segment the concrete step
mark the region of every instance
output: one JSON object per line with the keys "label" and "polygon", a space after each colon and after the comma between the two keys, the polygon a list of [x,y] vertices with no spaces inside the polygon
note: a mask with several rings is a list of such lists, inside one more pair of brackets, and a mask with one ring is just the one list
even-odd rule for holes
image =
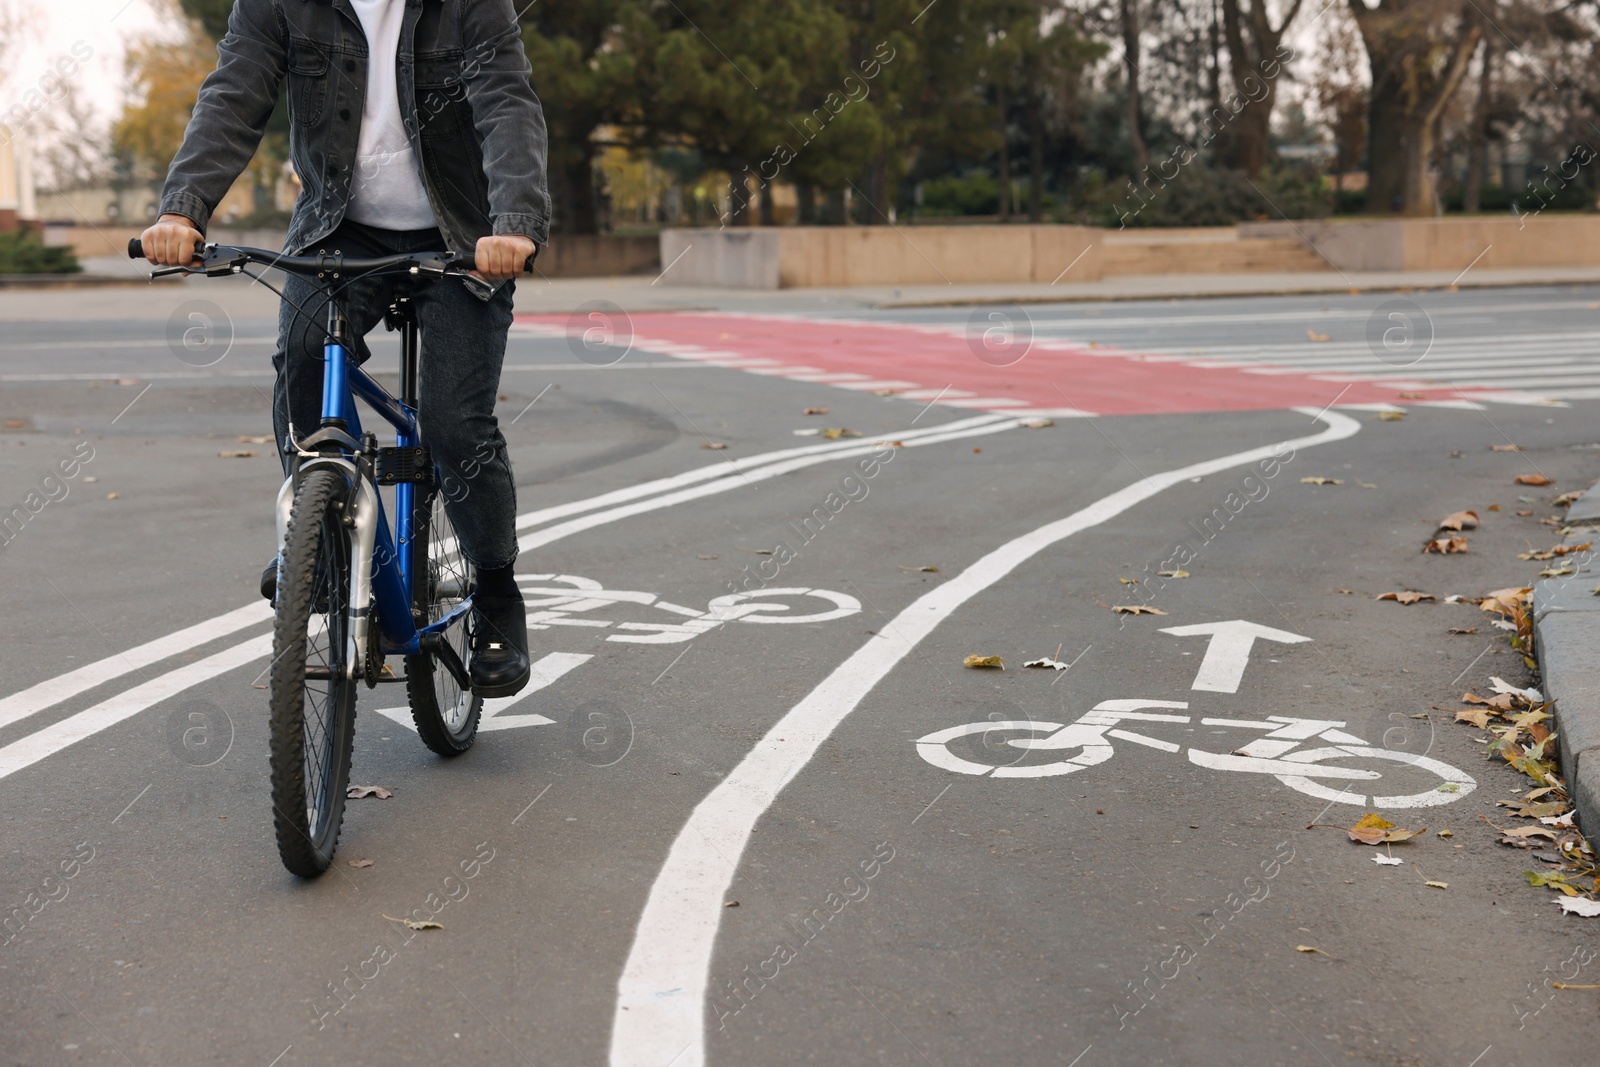
{"label": "concrete step", "polygon": [[1170,241],[1108,242],[1101,248],[1102,276],[1168,274],[1252,273],[1295,273],[1330,270],[1328,263],[1298,240],[1277,238],[1224,241]]}

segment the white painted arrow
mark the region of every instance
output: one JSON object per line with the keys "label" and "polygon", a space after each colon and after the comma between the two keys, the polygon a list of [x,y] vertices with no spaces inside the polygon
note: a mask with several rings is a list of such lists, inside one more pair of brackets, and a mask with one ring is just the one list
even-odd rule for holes
{"label": "white painted arrow", "polygon": [[[502,714],[507,709],[548,686],[573,669],[592,658],[592,655],[551,652],[532,663],[530,682],[520,693],[510,697],[486,699],[480,714],[480,733],[551,724],[557,721],[536,713],[511,715]],[[409,707],[372,709],[409,729],[415,729]]]}
{"label": "white painted arrow", "polygon": [[1237,692],[1254,643],[1258,639],[1290,644],[1310,641],[1308,637],[1264,626],[1243,619],[1165,628],[1160,631],[1177,636],[1211,635],[1211,640],[1191,688],[1195,690],[1228,693]]}

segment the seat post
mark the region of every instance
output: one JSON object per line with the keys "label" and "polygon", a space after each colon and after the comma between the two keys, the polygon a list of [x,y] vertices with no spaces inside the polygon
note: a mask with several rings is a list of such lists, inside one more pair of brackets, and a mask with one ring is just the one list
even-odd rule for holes
{"label": "seat post", "polygon": [[400,403],[415,410],[418,400],[418,378],[419,338],[418,329],[410,299],[406,297],[399,297],[391,308],[392,322],[400,326],[401,335],[400,380]]}

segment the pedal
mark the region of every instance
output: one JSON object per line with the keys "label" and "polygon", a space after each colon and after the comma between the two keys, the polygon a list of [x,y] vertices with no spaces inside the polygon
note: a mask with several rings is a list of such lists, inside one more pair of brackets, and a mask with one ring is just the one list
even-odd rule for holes
{"label": "pedal", "polygon": [[430,452],[426,446],[408,446],[404,447],[385,447],[378,449],[374,471],[377,485],[394,485],[404,483],[431,484],[435,476]]}

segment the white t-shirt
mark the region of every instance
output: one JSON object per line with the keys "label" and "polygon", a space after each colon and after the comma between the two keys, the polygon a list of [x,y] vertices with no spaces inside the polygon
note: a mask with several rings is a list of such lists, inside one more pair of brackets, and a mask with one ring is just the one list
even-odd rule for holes
{"label": "white t-shirt", "polygon": [[347,218],[366,225],[393,230],[418,230],[438,226],[423,184],[418,161],[405,132],[397,89],[398,47],[406,0],[350,0],[364,31],[369,53],[366,91]]}

